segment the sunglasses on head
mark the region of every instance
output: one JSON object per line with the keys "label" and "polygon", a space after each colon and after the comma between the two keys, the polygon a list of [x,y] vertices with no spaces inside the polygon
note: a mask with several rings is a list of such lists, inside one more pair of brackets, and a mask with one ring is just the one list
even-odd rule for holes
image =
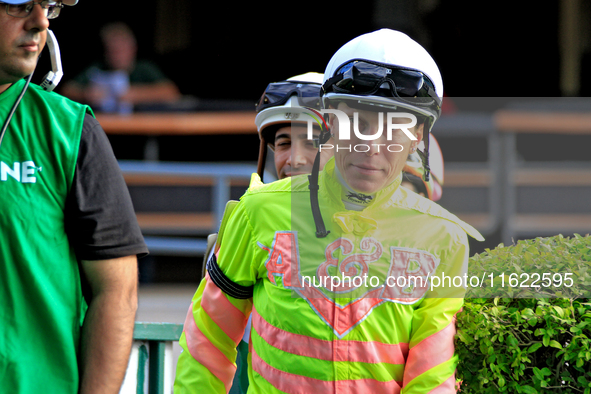
{"label": "sunglasses on head", "polygon": [[293,94],[297,94],[299,103],[300,106],[304,106],[316,108],[320,108],[320,90],[321,88],[319,84],[294,81],[286,81],[284,82],[270,83],[261,97],[256,107],[256,111],[259,112],[264,109],[285,104]]}
{"label": "sunglasses on head", "polygon": [[426,106],[433,106],[439,110],[442,101],[436,94],[433,82],[422,72],[411,69],[374,63],[363,60],[354,60],[341,66],[332,78],[326,81],[322,88],[324,94],[332,92],[359,95],[376,95],[388,97],[395,97],[415,105]]}

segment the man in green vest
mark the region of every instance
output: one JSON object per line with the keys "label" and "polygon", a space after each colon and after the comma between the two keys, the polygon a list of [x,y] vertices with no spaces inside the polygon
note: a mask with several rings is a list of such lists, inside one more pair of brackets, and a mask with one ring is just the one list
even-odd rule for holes
{"label": "man in green vest", "polygon": [[[137,299],[137,256],[147,252],[122,175],[103,130],[93,116],[90,108],[48,91],[58,83],[54,78],[60,71],[59,50],[49,29],[49,19],[57,18],[63,5],[75,5],[78,0],[41,1],[3,0],[0,4],[0,170],[0,226],[2,233],[0,244],[0,391],[8,393],[118,393],[124,376],[131,346]],[[47,39],[55,70],[41,85],[29,84],[31,76]]]}

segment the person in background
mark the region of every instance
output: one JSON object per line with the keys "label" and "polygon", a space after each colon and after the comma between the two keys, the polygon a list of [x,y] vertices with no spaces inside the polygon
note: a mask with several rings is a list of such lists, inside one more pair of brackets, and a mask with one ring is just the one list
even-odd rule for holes
{"label": "person in background", "polygon": [[45,79],[41,86],[29,82],[47,40],[53,57],[57,55],[54,37],[48,29],[50,19],[56,18],[64,5],[73,6],[78,0],[46,1],[4,0],[0,5],[0,116],[2,127],[0,134],[0,225],[2,232],[0,256],[0,392],[18,394],[57,393],[61,394],[118,393],[125,375],[132,343],[137,299],[137,257],[148,253],[138,225],[127,188],[106,136],[89,107],[72,101],[48,90],[55,86],[56,79]]}
{"label": "person in background", "polygon": [[[318,150],[315,141],[319,138],[320,128],[314,123],[313,128],[313,140],[307,140],[308,118],[302,110],[302,106],[320,110],[320,93],[323,74],[313,72],[309,72],[278,82],[270,83],[266,88],[256,106],[257,115],[255,121],[261,142],[258,160],[258,176],[263,179],[268,148],[274,153],[273,158],[274,169],[278,179],[283,179],[291,176],[310,173]],[[230,394],[246,393],[248,388],[247,362],[250,327],[250,318],[243,338],[237,346],[237,372],[234,379]],[[204,257],[202,269],[202,277],[206,275],[205,264],[213,250],[217,237],[217,233],[208,235],[208,247]],[[320,156],[320,167],[321,169],[332,154],[329,150]]]}
{"label": "person in background", "polygon": [[116,22],[105,25],[100,31],[100,36],[103,47],[103,60],[91,65],[75,78],[67,82],[62,90],[62,94],[74,100],[89,104],[96,107],[100,112],[113,112],[128,113],[132,111],[134,106],[140,104],[169,103],[179,100],[181,96],[177,86],[165,76],[156,64],[148,60],[137,58],[137,43],[136,38],[131,29],[125,24],[121,22]]}
{"label": "person in background", "polygon": [[[267,147],[273,151],[275,168],[278,179],[297,175],[310,173],[318,150],[316,142],[319,136],[320,129],[317,124],[313,123],[313,140],[307,139],[308,122],[313,120],[301,110],[302,106],[320,110],[320,90],[323,77],[321,73],[310,72],[305,74],[295,76],[283,81],[270,83],[261,97],[256,107],[257,114],[255,121],[261,143],[259,155],[259,176],[263,177],[262,167],[266,157]],[[321,169],[332,155],[332,151],[324,151],[320,158],[320,167]]]}

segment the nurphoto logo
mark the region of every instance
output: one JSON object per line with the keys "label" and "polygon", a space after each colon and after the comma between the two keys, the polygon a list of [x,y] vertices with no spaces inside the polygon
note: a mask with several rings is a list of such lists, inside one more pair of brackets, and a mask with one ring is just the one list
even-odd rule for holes
{"label": "nurphoto logo", "polygon": [[[321,129],[329,129],[324,119],[324,114],[334,114],[338,123],[338,140],[342,141],[351,140],[351,123],[354,135],[358,140],[367,141],[374,141],[382,137],[384,133],[384,124],[386,124],[385,131],[387,141],[392,141],[392,134],[394,130],[401,130],[410,140],[417,141],[416,137],[409,129],[413,128],[417,123],[417,119],[415,115],[411,113],[399,112],[390,112],[386,113],[386,122],[384,122],[384,112],[378,112],[378,130],[373,134],[368,134],[360,132],[359,127],[359,114],[355,112],[352,118],[344,112],[336,109],[325,109],[317,110],[305,107],[313,113],[305,113],[311,117],[307,123],[307,138],[313,141],[313,125],[314,121],[319,125]],[[371,146],[376,147],[378,152],[382,146],[390,152],[401,152],[404,147],[400,144],[392,143],[394,144],[358,144],[346,146],[336,146],[336,150],[352,150],[356,152],[366,152],[370,150]],[[335,149],[335,146],[331,144],[319,144],[320,151],[325,150]],[[398,119],[403,119],[402,123],[397,122]]]}

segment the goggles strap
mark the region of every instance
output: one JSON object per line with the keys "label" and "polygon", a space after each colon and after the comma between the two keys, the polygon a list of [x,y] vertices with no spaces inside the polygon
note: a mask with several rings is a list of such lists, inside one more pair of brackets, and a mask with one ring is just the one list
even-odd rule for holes
{"label": "goggles strap", "polygon": [[429,140],[430,130],[432,126],[432,121],[429,117],[424,123],[423,136],[423,141],[425,146],[424,151],[416,150],[422,162],[424,170],[423,179],[426,183],[430,180],[430,176],[429,153]]}
{"label": "goggles strap", "polygon": [[328,79],[322,86],[321,91],[321,95],[325,95],[328,91],[332,86],[334,84],[338,82],[343,79],[343,75],[342,73]]}
{"label": "goggles strap", "polygon": [[[316,228],[316,238],[324,238],[331,232],[326,230],[320,210],[318,198],[318,193],[319,187],[318,183],[320,160],[320,148],[319,148],[313,166],[311,174],[308,176],[309,180],[309,184],[311,207],[312,212]],[[323,130],[319,137],[319,147],[330,139],[330,134],[327,130]]]}
{"label": "goggles strap", "polygon": [[429,86],[427,84],[428,95],[435,100],[435,101],[440,108],[443,100],[438,96],[437,95],[435,90]]}
{"label": "goggles strap", "polygon": [[261,179],[262,182],[263,180],[264,170],[266,162],[267,152],[267,144],[264,137],[261,135],[258,160],[257,167],[257,172]]}

